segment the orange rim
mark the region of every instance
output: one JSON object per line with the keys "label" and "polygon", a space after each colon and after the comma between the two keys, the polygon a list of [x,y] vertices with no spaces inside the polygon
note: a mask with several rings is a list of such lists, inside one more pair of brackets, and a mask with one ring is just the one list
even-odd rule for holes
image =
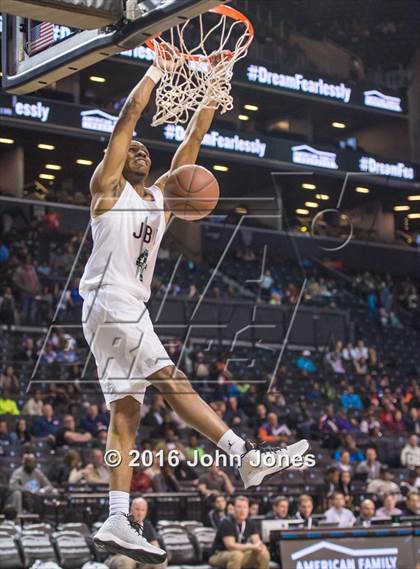
{"label": "orange rim", "polygon": [[[219,14],[230,18],[234,20],[243,22],[247,30],[249,37],[247,42],[241,49],[242,52],[248,49],[254,38],[254,27],[250,20],[241,12],[227,5],[221,5],[209,10],[209,12]],[[155,40],[160,37],[160,33],[150,38],[145,42],[147,46],[155,52]],[[186,54],[181,52],[184,57],[188,60],[199,61],[203,61],[203,56]],[[233,56],[233,51],[229,53]],[[208,60],[208,56],[204,60]]]}

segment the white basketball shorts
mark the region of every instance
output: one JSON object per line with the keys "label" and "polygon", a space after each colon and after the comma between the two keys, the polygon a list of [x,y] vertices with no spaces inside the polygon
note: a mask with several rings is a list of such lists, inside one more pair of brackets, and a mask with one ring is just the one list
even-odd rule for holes
{"label": "white basketball shorts", "polygon": [[146,389],[150,384],[147,378],[160,369],[174,364],[167,353],[155,331],[148,311],[144,303],[124,290],[108,286],[97,290],[92,290],[85,296],[82,314],[82,319],[84,335],[96,362],[99,380],[108,410],[112,401],[118,400],[130,395],[142,404]]}

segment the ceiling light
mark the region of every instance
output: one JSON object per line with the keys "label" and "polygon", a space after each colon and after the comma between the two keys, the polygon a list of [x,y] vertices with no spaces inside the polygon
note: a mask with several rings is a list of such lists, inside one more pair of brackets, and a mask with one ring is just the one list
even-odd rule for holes
{"label": "ceiling light", "polygon": [[332,127],[338,129],[345,129],[347,125],[344,123],[335,121],[333,122],[332,123]]}
{"label": "ceiling light", "polygon": [[393,209],[398,212],[399,211],[408,211],[410,210],[410,206],[406,205],[395,205]]}
{"label": "ceiling light", "polygon": [[89,79],[90,81],[98,83],[105,83],[106,81],[107,80],[103,77],[97,76],[90,76]]}
{"label": "ceiling light", "polygon": [[47,180],[54,180],[55,178],[55,176],[51,174],[44,173],[40,173],[42,174],[39,174],[39,178]]}
{"label": "ceiling light", "polygon": [[255,105],[251,104],[245,104],[243,108],[249,111],[258,111],[259,109],[259,107]]}
{"label": "ceiling light", "polygon": [[370,189],[365,187],[356,187],[355,190],[356,192],[364,194],[368,194],[370,191]]}
{"label": "ceiling light", "polygon": [[243,215],[247,214],[247,210],[248,211],[245,207],[236,207],[234,211],[235,211],[235,213],[239,214],[243,214]]}
{"label": "ceiling light", "polygon": [[0,138],[0,143],[5,144],[12,144],[14,143],[14,139],[6,138]]}
{"label": "ceiling light", "polygon": [[46,169],[51,170],[58,171],[62,169],[63,168],[59,165],[55,164],[46,164],[45,167]]}
{"label": "ceiling light", "polygon": [[303,183],[302,186],[303,189],[315,190],[317,186],[315,184],[309,183]]}
{"label": "ceiling light", "polygon": [[301,208],[297,208],[299,209],[296,209],[296,214],[301,215],[309,215],[309,210]]}
{"label": "ceiling light", "polygon": [[51,144],[49,144],[41,143],[36,146],[40,149],[47,150],[51,150],[49,151],[55,150],[55,146]]}
{"label": "ceiling light", "polygon": [[317,194],[315,195],[316,199],[322,200],[324,201],[329,200],[330,196],[326,194]]}
{"label": "ceiling light", "polygon": [[299,229],[300,232],[304,233],[308,232],[308,227],[306,226],[301,226]]}
{"label": "ceiling light", "polygon": [[221,172],[227,172],[229,169],[229,167],[222,165],[215,164],[213,167],[213,170]]}
{"label": "ceiling light", "polygon": [[82,165],[90,166],[94,163],[93,162],[92,160],[79,158],[76,161],[77,164]]}
{"label": "ceiling light", "polygon": [[420,201],[420,195],[412,195],[407,197],[408,201]]}
{"label": "ceiling light", "polygon": [[411,213],[413,214],[408,214],[408,219],[420,219],[420,213]]}
{"label": "ceiling light", "polygon": [[320,205],[316,202],[312,202],[308,201],[307,203],[306,201],[304,205],[309,208],[318,208],[319,206]]}
{"label": "ceiling light", "polygon": [[248,115],[240,114],[239,116],[238,114],[238,119],[242,121],[248,121],[250,117]]}

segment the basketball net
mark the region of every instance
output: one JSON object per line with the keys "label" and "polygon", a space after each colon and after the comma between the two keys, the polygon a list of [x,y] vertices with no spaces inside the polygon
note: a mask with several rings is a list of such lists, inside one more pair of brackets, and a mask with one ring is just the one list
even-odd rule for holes
{"label": "basketball net", "polygon": [[[233,109],[233,99],[230,93],[234,66],[236,62],[246,56],[250,44],[253,38],[253,26],[246,17],[230,7],[221,6],[209,11],[220,16],[217,23],[210,27],[204,21],[205,14],[200,15],[194,23],[196,28],[191,30],[190,19],[171,29],[167,41],[160,36],[145,42],[156,52],[155,65],[164,73],[156,91],[156,113],[153,118],[152,126],[158,126],[165,123],[179,124],[188,122],[190,113],[202,107],[217,109],[223,114]],[[198,32],[200,37],[198,41],[192,41],[193,31]],[[211,50],[207,44],[211,44]]]}

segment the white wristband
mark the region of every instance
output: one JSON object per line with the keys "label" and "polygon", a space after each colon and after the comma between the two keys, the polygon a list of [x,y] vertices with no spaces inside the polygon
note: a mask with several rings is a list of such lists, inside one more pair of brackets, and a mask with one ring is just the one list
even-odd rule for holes
{"label": "white wristband", "polygon": [[163,73],[159,68],[155,66],[150,66],[145,75],[146,76],[150,78],[155,84],[155,85],[158,84],[162,77]]}

